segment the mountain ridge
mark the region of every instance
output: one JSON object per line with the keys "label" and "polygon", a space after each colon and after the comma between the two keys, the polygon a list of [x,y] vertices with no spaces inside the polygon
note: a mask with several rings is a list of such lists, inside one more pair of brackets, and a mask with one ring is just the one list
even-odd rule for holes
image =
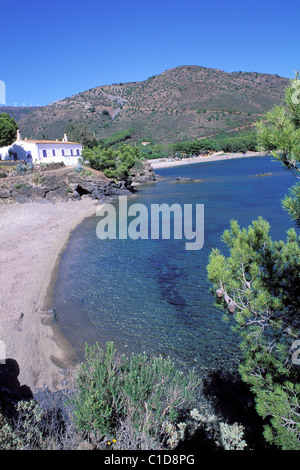
{"label": "mountain ridge", "polygon": [[284,89],[289,83],[290,79],[278,75],[253,72],[230,72],[198,66],[183,65],[165,71],[158,75],[154,75],[141,82],[129,82],[98,86],[39,108],[23,116],[18,122],[23,137],[32,138],[60,138],[69,126],[83,125],[97,139],[108,137],[115,133],[130,129],[132,130],[129,141],[135,143],[145,140],[161,144],[198,138],[249,126],[259,119],[273,106],[280,103],[283,97]]}

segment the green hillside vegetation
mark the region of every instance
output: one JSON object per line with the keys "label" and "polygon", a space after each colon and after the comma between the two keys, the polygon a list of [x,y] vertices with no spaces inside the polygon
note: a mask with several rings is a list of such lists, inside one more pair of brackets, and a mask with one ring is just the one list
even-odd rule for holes
{"label": "green hillside vegetation", "polygon": [[115,179],[127,178],[129,174],[129,170],[140,161],[176,156],[178,158],[221,151],[229,153],[253,151],[257,151],[257,137],[256,132],[241,133],[231,136],[221,134],[213,138],[201,139],[165,145],[155,145],[150,142],[145,145],[141,143],[134,145],[130,145],[123,143],[130,138],[131,130],[125,130],[125,131],[117,133],[108,138],[99,140],[97,145],[91,145],[83,150],[83,158],[88,161],[91,167],[104,172],[107,177]]}
{"label": "green hillside vegetation", "polygon": [[130,129],[129,143],[137,144],[142,141],[151,141],[157,145],[192,140],[201,137],[220,134],[225,131],[247,127],[256,121],[275,104],[281,103],[284,88],[288,85],[289,80],[276,75],[236,72],[232,73],[196,66],[180,66],[149,78],[142,82],[120,83],[100,86],[53,103],[35,110],[18,121],[21,133],[24,137],[31,138],[53,139],[62,136],[68,127],[80,124],[85,126],[89,134],[98,140],[107,138]]}
{"label": "green hillside vegetation", "polygon": [[212,138],[200,139],[192,141],[174,143],[171,147],[176,154],[187,155],[189,156],[196,155],[207,152],[217,152],[221,151],[229,153],[239,152],[256,151],[257,149],[257,138],[256,133],[254,131],[244,134],[240,133],[233,136],[229,136],[221,134]]}

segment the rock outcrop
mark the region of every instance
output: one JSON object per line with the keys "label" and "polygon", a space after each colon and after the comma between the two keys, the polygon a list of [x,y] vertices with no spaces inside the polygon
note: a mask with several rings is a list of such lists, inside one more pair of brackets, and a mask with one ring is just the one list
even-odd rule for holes
{"label": "rock outcrop", "polygon": [[85,196],[100,200],[107,196],[128,195],[134,191],[131,185],[131,180],[125,181],[114,182],[105,177],[103,173],[89,168],[83,168],[80,172],[77,168],[72,168],[59,165],[58,167],[40,168],[36,165],[33,170],[26,171],[23,175],[16,175],[10,176],[10,172],[7,176],[0,179],[0,203],[17,202],[22,203],[40,200],[46,200],[50,202],[77,200]]}
{"label": "rock outcrop", "polygon": [[137,167],[135,167],[130,170],[130,178],[133,185],[147,183],[151,183],[155,182],[159,179],[158,175],[156,175],[151,165],[151,163],[147,162],[143,162]]}

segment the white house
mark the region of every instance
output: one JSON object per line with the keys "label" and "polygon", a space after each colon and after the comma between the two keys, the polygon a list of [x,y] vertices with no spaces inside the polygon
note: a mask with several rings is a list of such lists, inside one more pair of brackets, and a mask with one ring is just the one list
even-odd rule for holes
{"label": "white house", "polygon": [[82,144],[75,142],[69,142],[65,133],[63,141],[55,140],[36,140],[22,139],[19,130],[17,133],[17,138],[15,142],[8,146],[0,148],[0,160],[21,160],[38,164],[43,162],[47,163],[52,162],[63,162],[67,165],[77,165],[78,159],[82,154]]}

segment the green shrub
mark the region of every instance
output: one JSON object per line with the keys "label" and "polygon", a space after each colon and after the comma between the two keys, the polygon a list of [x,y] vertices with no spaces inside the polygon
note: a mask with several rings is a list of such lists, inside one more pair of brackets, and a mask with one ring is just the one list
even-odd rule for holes
{"label": "green shrub", "polygon": [[17,418],[12,422],[11,422],[0,415],[0,449],[5,450],[43,449],[43,434],[40,426],[44,411],[32,400],[28,402],[19,402],[16,408],[17,410]]}
{"label": "green shrub", "polygon": [[118,431],[124,426],[124,422],[130,422],[130,429],[136,436],[140,435],[157,438],[162,434],[166,424],[176,422],[179,411],[193,399],[193,392],[198,384],[193,372],[185,374],[176,370],[174,365],[169,358],[155,357],[149,358],[144,354],[133,354],[129,357],[117,355],[112,343],[107,343],[106,353],[98,347],[86,348],[86,360],[80,367],[76,381],[76,392],[73,399],[75,423],[80,430],[96,437],[100,441],[106,436],[116,436]]}
{"label": "green shrub", "polygon": [[23,175],[25,174],[27,170],[27,166],[23,163],[21,163],[21,162],[17,164],[17,166],[16,171],[17,175]]}

